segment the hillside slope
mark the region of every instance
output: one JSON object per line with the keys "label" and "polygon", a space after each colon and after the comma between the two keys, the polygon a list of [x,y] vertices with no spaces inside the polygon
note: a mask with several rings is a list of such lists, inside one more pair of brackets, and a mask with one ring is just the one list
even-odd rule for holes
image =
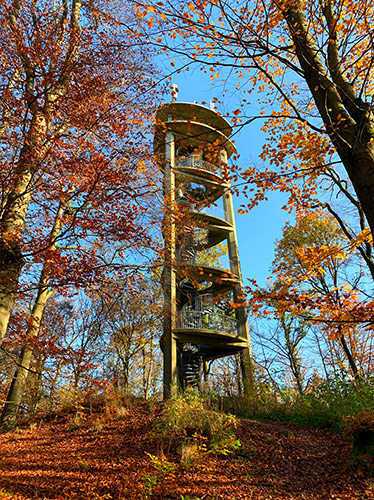
{"label": "hillside slope", "polygon": [[[224,456],[207,456],[204,462],[192,467],[181,466],[177,441],[166,438],[161,439],[153,427],[154,421],[160,411],[160,406],[150,407],[142,402],[127,408],[122,416],[95,415],[87,418],[79,424],[68,415],[5,435],[0,435],[0,499],[29,500],[39,499],[52,500],[109,500],[159,498],[185,500],[209,499],[302,500],[374,500],[374,478],[369,467],[351,468],[350,445],[337,435],[285,424],[242,420],[238,432],[242,445],[237,454]],[[162,469],[157,472],[149,454],[162,457],[161,450],[165,453],[167,462],[154,459],[156,466]],[[169,474],[162,472],[169,468]]]}

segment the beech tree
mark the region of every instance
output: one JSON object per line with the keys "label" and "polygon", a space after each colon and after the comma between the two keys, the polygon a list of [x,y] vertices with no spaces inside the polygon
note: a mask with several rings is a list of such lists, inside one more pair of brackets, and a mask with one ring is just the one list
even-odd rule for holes
{"label": "beech tree", "polygon": [[[120,247],[109,256],[104,248],[104,240],[111,243],[136,238],[142,242],[141,226],[135,224],[139,213],[139,179],[144,168],[144,121],[153,103],[151,65],[145,48],[135,45],[132,37],[131,10],[124,6],[114,14],[105,0],[84,4],[79,0],[55,2],[26,0],[0,3],[0,19],[1,69],[0,73],[1,109],[1,154],[2,158],[0,213],[0,343],[4,337],[16,296],[26,289],[25,284],[43,269],[39,289],[43,295],[56,285],[75,283],[78,278],[87,283],[104,268],[108,260],[113,263],[121,253]],[[87,254],[88,247],[95,250]]]}
{"label": "beech tree", "polygon": [[161,290],[155,280],[140,275],[123,283],[116,282],[106,295],[101,294],[100,302],[103,312],[103,323],[106,340],[106,351],[105,371],[109,379],[118,393],[128,395],[135,384],[142,394],[147,399],[154,384],[154,374],[157,362],[155,353],[162,328],[162,311]]}
{"label": "beech tree", "polygon": [[360,261],[353,263],[353,255],[348,259],[344,252],[344,247],[347,241],[342,231],[332,217],[321,217],[322,213],[317,213],[297,218],[295,225],[288,224],[284,227],[282,239],[277,242],[275,257],[272,268],[274,280],[267,289],[254,291],[253,300],[254,307],[270,307],[281,320],[288,310],[295,316],[318,326],[321,335],[325,335],[332,344],[338,344],[351,373],[355,376],[365,370],[366,347],[358,339],[372,336],[372,329],[367,327],[367,318],[371,313],[373,301],[366,283],[362,283],[363,275]]}
{"label": "beech tree", "polygon": [[[37,345],[44,311],[48,300],[57,291],[66,295],[71,287],[94,287],[106,282],[112,272],[123,277],[129,271],[134,272],[135,263],[134,250],[150,243],[144,215],[147,211],[145,199],[156,186],[147,169],[148,147],[146,122],[152,110],[155,96],[153,76],[155,72],[146,49],[135,42],[132,27],[139,22],[124,5],[114,11],[112,5],[100,1],[83,4],[78,0],[56,2],[32,0],[0,4],[0,36],[2,65],[0,80],[2,123],[0,141],[3,168],[0,177],[0,346],[10,321],[21,348],[16,370],[1,417],[1,426],[4,431],[13,426],[31,364],[34,349]],[[15,300],[31,303],[30,311],[22,318],[12,313]],[[131,268],[124,259],[129,247],[133,254]],[[8,351],[15,339],[13,335],[4,346]]]}
{"label": "beech tree", "polygon": [[[310,324],[301,318],[297,318],[291,314],[283,313],[278,316],[275,311],[275,325],[267,321],[260,330],[252,329],[252,335],[258,352],[256,361],[263,371],[268,373],[270,379],[276,386],[275,377],[279,383],[284,383],[287,377],[289,381],[288,385],[293,386],[301,396],[305,390],[307,374],[311,358],[305,339],[310,331]],[[305,361],[308,356],[308,362]]]}

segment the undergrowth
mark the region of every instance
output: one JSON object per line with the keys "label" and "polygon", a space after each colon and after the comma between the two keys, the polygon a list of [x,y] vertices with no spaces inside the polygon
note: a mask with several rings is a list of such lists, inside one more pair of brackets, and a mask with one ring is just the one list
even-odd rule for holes
{"label": "undergrowth", "polygon": [[214,453],[226,455],[233,452],[240,447],[240,443],[235,434],[235,430],[238,424],[237,418],[230,414],[218,411],[211,407],[208,400],[200,396],[197,392],[192,389],[187,389],[182,396],[180,395],[169,400],[165,404],[162,413],[155,425],[157,432],[172,439],[180,438],[184,439],[184,446],[189,445],[196,448],[198,452],[203,454]]}
{"label": "undergrowth", "polygon": [[345,428],[346,416],[354,417],[366,412],[374,412],[374,379],[349,380],[337,378],[320,382],[301,395],[289,388],[278,389],[260,384],[254,388],[251,396],[246,400],[240,397],[238,401],[228,400],[223,401],[223,407],[234,410],[238,416],[264,420],[273,420],[287,422],[324,429],[340,431]]}

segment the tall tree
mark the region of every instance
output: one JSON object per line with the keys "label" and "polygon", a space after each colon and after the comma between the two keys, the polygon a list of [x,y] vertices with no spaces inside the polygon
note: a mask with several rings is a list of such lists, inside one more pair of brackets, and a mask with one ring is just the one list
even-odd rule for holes
{"label": "tall tree", "polygon": [[38,341],[43,314],[48,300],[56,290],[66,294],[70,287],[98,286],[99,280],[106,282],[111,271],[123,276],[125,250],[143,246],[150,241],[146,231],[144,215],[147,206],[140,202],[155,186],[147,172],[147,155],[146,124],[155,96],[151,74],[153,69],[146,49],[134,42],[131,24],[139,23],[124,5],[114,13],[105,2],[52,2],[46,1],[13,2],[10,6],[0,3],[2,56],[0,79],[2,121],[1,136],[3,169],[0,178],[1,197],[0,202],[0,346],[10,319],[16,324],[17,317],[10,318],[16,298],[33,303],[26,324],[23,320],[18,324],[19,342],[23,346],[1,419],[1,427],[6,430],[13,426],[32,361],[33,350]]}
{"label": "tall tree", "polygon": [[[101,300],[103,310],[104,328],[107,343],[106,354],[106,370],[109,377],[118,392],[122,394],[128,394],[135,378],[138,379],[138,386],[145,397],[149,395],[153,369],[156,365],[155,358],[155,352],[159,340],[162,327],[162,312],[161,289],[153,279],[147,279],[143,275],[122,284],[118,282],[114,284],[116,289],[111,288],[108,294],[102,295]],[[136,374],[138,371],[141,375],[139,380]]]}
{"label": "tall tree", "polygon": [[307,321],[284,312],[280,315],[275,315],[277,320],[274,328],[269,321],[265,323],[263,328],[258,332],[253,332],[253,336],[258,347],[264,358],[256,360],[263,368],[267,366],[273,366],[273,371],[277,371],[277,379],[280,379],[279,374],[286,375],[291,374],[292,384],[300,395],[304,393],[306,374],[307,370],[306,361],[302,356],[302,350],[306,351],[303,342],[308,333],[310,326]]}
{"label": "tall tree", "polygon": [[[22,286],[42,266],[48,289],[52,277],[61,284],[63,274],[67,274],[65,282],[75,282],[77,273],[86,283],[106,262],[98,250],[103,241],[114,241],[134,237],[140,229],[134,224],[139,211],[136,188],[140,172],[140,161],[144,159],[142,126],[153,101],[151,68],[146,50],[133,43],[131,12],[123,6],[115,15],[105,2],[96,1],[83,4],[79,0],[43,1],[26,0],[0,3],[0,34],[1,54],[0,89],[2,97],[0,106],[2,171],[0,181],[0,344],[4,337],[16,296],[20,291],[20,277],[23,268]],[[96,246],[96,262],[87,257],[87,248]],[[56,224],[60,227],[54,235],[51,229]]]}
{"label": "tall tree", "polygon": [[347,240],[334,219],[322,216],[321,212],[297,218],[295,225],[286,224],[283,230],[283,237],[277,244],[275,258],[273,265],[274,281],[269,289],[254,294],[259,302],[268,304],[277,312],[281,320],[287,311],[312,323],[320,325],[321,330],[330,340],[338,342],[351,371],[356,377],[361,369],[358,360],[364,359],[357,351],[357,340],[362,330],[360,323],[364,325],[371,312],[373,302],[365,288],[361,289],[362,273],[358,262],[355,269],[351,258],[347,259],[344,250]]}

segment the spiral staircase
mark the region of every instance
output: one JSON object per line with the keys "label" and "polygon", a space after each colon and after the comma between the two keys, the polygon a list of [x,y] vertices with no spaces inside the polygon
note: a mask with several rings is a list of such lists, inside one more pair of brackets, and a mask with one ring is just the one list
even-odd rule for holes
{"label": "spiral staircase", "polygon": [[[233,206],[229,189],[227,160],[236,150],[229,138],[232,131],[230,124],[214,110],[195,104],[179,102],[172,102],[159,108],[156,118],[157,122],[154,144],[157,157],[164,176],[163,181],[165,208],[163,231],[165,243],[165,259],[163,273],[163,285],[165,301],[164,328],[161,344],[164,356],[164,396],[169,397],[174,387],[192,385],[200,387],[202,376],[207,379],[209,361],[240,352],[244,389],[249,387],[252,370],[250,341],[244,306],[240,305],[243,294]],[[229,264],[225,270],[217,261],[209,262],[209,250],[227,241],[227,259]],[[237,305],[226,312],[220,302]]]}

